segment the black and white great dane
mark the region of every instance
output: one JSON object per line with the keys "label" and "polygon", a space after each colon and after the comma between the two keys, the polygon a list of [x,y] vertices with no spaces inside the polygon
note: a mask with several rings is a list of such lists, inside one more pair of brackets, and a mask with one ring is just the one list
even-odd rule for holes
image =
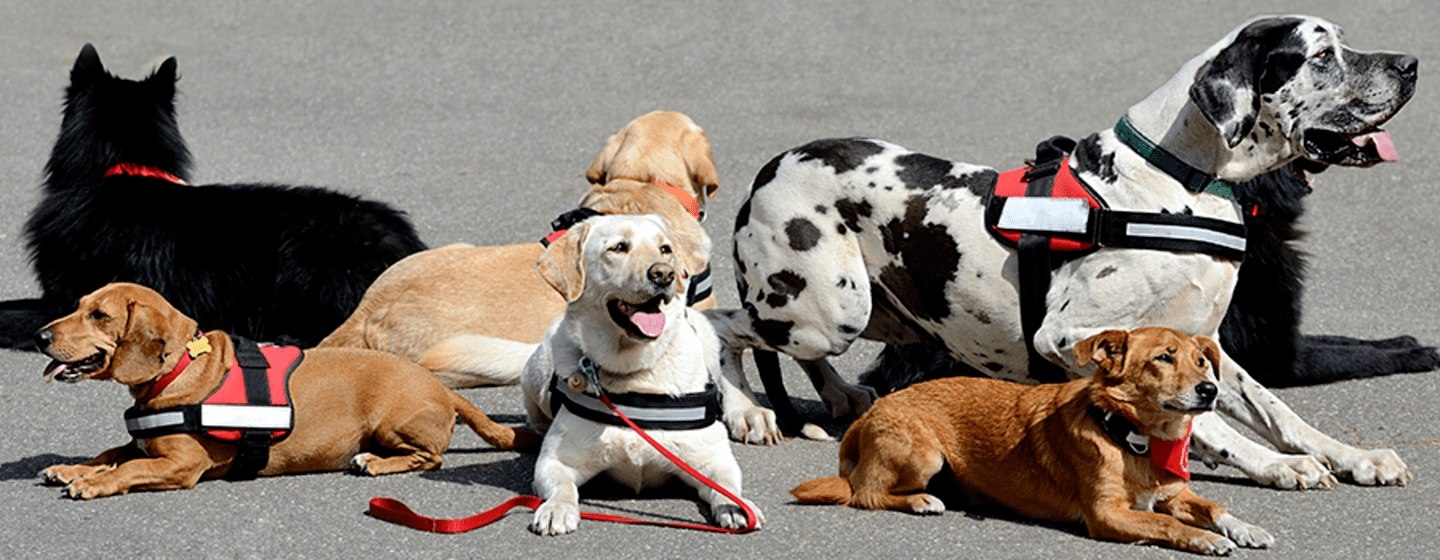
{"label": "black and white great dane", "polygon": [[[754,404],[740,363],[743,350],[755,348],[757,360],[777,352],[793,356],[812,377],[826,381],[820,395],[836,414],[857,414],[869,406],[875,393],[845,383],[825,359],[845,352],[857,338],[942,344],[960,361],[996,377],[1031,383],[1018,305],[1016,252],[986,233],[983,218],[995,169],[932,158],[877,139],[820,140],[781,154],[761,169],[735,221],[734,248],[742,308],[709,312],[726,347],[722,359],[727,381],[741,386],[753,402],[725,407],[732,437],[754,443],[773,443],[781,437],[773,412]],[[1244,24],[1184,66],[1168,82],[1125,113],[1134,130],[1200,173],[1237,183],[1302,159],[1331,165],[1368,166],[1394,156],[1387,134],[1378,129],[1412,97],[1418,60],[1405,54],[1354,51],[1344,44],[1338,26],[1313,16],[1262,17]],[[1216,338],[1241,263],[1204,254],[1107,247],[1061,265],[1053,271],[1044,320],[1032,340],[1038,353],[1073,375],[1089,374],[1075,365],[1072,345],[1103,330],[1163,326]],[[1339,477],[1361,484],[1405,484],[1413,475],[1392,450],[1363,450],[1340,442],[1313,428],[1227,356],[1221,372],[1217,409],[1269,440],[1279,452],[1247,439],[1215,414],[1199,414],[1194,423],[1193,452],[1209,464],[1231,464],[1262,484],[1283,488],[1330,487]],[[1115,210],[1178,213],[1240,223],[1240,209],[1231,199],[1188,189],[1123,141],[1112,127],[1082,139],[1069,161],[1072,171]]]}

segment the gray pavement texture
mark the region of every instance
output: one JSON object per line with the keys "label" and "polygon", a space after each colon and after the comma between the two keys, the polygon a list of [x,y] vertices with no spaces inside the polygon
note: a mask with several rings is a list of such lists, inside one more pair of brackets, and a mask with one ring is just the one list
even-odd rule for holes
{"label": "gray pavement texture", "polygon": [[[38,296],[20,234],[56,132],[68,69],[83,42],[93,42],[113,72],[140,77],[164,56],[177,55],[181,71],[179,118],[196,160],[196,182],[267,181],[322,185],[387,201],[408,211],[427,243],[513,243],[538,238],[552,217],[573,206],[585,187],[583,172],[610,133],[653,108],[685,111],[710,132],[723,183],[707,226],[716,241],[717,284],[723,306],[736,305],[729,251],[732,218],[755,171],[774,154],[816,138],[861,135],[882,138],[935,155],[1003,167],[1018,165],[1039,138],[1102,129],[1194,55],[1254,14],[1306,12],[1341,23],[1354,47],[1412,52],[1427,65],[1440,59],[1439,5],[1428,0],[1198,1],[748,2],[643,1],[619,2],[488,1],[103,2],[2,0],[0,9],[0,298]],[[778,557],[1156,558],[1185,555],[1161,549],[1091,541],[1076,527],[1032,523],[986,512],[954,511],[935,517],[792,505],[787,490],[802,480],[835,472],[836,443],[793,440],[771,448],[734,445],[745,474],[745,493],[765,509],[769,522],[761,532],[735,537],[585,522],[574,535],[547,539],[529,534],[524,512],[472,533],[442,537],[369,519],[363,512],[371,496],[394,496],[431,515],[466,516],[529,489],[531,456],[491,450],[469,431],[460,431],[441,471],[369,479],[337,473],[201,484],[197,489],[73,502],[34,476],[48,464],[88,457],[125,439],[120,417],[128,396],[113,383],[41,384],[39,354],[0,352],[0,558],[391,557],[575,558]],[[1306,331],[1374,337],[1408,334],[1440,343],[1435,276],[1440,205],[1431,170],[1440,165],[1440,92],[1425,76],[1414,99],[1390,126],[1403,160],[1368,170],[1333,170],[1321,176],[1304,223],[1311,260],[1305,323]],[[1344,442],[1397,449],[1416,475],[1409,487],[1290,492],[1255,487],[1233,471],[1199,468],[1196,490],[1277,536],[1274,550],[1237,552],[1248,558],[1432,558],[1439,544],[1433,508],[1440,490],[1440,434],[1434,372],[1277,392],[1300,414]],[[701,506],[684,490],[653,492],[636,499],[600,488],[591,492],[583,507],[699,520]],[[518,423],[523,413],[516,388],[465,390],[465,395],[504,422]],[[789,384],[814,413],[819,403],[793,367]],[[871,346],[838,362],[847,375],[858,375]]]}

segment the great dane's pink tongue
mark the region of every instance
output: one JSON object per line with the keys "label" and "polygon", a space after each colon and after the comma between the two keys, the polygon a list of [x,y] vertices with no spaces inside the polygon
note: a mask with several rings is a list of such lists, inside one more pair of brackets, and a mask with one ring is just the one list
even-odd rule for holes
{"label": "great dane's pink tongue", "polygon": [[652,313],[640,311],[635,311],[630,317],[631,322],[644,334],[649,337],[654,338],[658,337],[662,333],[666,323],[666,319],[663,313]]}
{"label": "great dane's pink tongue", "polygon": [[1353,137],[1352,142],[1357,146],[1363,147],[1369,144],[1373,143],[1377,153],[1383,161],[1393,162],[1398,160],[1398,154],[1387,131],[1380,131],[1372,133]]}

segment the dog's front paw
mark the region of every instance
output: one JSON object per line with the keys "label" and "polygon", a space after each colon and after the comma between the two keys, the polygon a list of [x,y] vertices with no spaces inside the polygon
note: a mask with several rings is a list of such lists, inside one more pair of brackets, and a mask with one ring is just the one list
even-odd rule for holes
{"label": "dog's front paw", "polygon": [[1329,489],[1337,484],[1336,478],[1325,465],[1313,456],[1305,455],[1287,455],[1268,465],[1260,472],[1251,476],[1259,483],[1281,489],[1296,489],[1300,490],[1317,489]]}
{"label": "dog's front paw", "polygon": [[378,459],[378,456],[367,452],[363,452],[357,454],[352,457],[348,464],[348,469],[352,474],[368,476],[374,476],[369,467],[369,463],[373,460]]}
{"label": "dog's front paw", "polygon": [[[712,513],[717,525],[729,529],[741,529],[745,527],[748,521],[743,509],[736,505],[729,503],[716,506]],[[761,528],[764,523],[764,515],[760,508],[749,500],[744,500],[756,518],[756,529]]]}
{"label": "dog's front paw", "polygon": [[89,477],[71,481],[65,488],[65,495],[71,499],[82,500],[87,500],[124,493],[116,487],[98,479],[110,477]]}
{"label": "dog's front paw", "polygon": [[1413,479],[1413,475],[1397,453],[1389,449],[1378,449],[1374,450],[1363,450],[1344,460],[1334,460],[1336,473],[1343,478],[1360,485],[1405,485]]}
{"label": "dog's front paw", "polygon": [[879,397],[874,388],[865,385],[842,383],[829,383],[822,390],[820,396],[831,412],[833,418],[855,418],[867,411]]}
{"label": "dog's front paw", "polygon": [[51,466],[41,471],[40,476],[44,484],[51,485],[67,485],[74,481],[85,477],[92,473],[93,468],[85,465],[75,465],[62,464]]}
{"label": "dog's front paw", "polygon": [[1270,548],[1274,543],[1274,537],[1262,528],[1245,522],[1227,513],[1220,517],[1216,523],[1221,532],[1239,546],[1249,548]]}
{"label": "dog's front paw", "polygon": [[534,533],[544,536],[553,536],[571,533],[577,530],[580,519],[578,504],[548,500],[536,510],[529,528]]}
{"label": "dog's front paw", "polygon": [[1222,535],[1214,533],[1204,532],[1204,535],[1191,540],[1186,548],[1200,554],[1219,556],[1229,555],[1238,548],[1236,543],[1230,539]]}
{"label": "dog's front paw", "polygon": [[723,420],[729,431],[731,439],[748,444],[775,445],[784,439],[780,430],[774,411],[760,406],[754,406],[737,410],[727,410],[724,415]]}

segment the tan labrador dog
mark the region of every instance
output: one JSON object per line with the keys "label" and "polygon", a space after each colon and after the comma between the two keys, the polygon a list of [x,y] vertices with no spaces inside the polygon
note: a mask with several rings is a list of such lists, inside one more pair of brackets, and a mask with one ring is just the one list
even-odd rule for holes
{"label": "tan labrador dog", "polygon": [[[466,352],[468,336],[479,335],[532,344],[540,340],[549,324],[564,311],[565,303],[536,273],[535,264],[545,247],[533,242],[513,245],[481,247],[455,244],[414,254],[392,266],[371,285],[354,314],[318,346],[371,348],[402,355],[431,369],[450,387],[515,384],[518,378],[491,378],[476,370],[485,364]],[[713,196],[719,184],[707,135],[688,117],[680,113],[656,111],[635,119],[614,135],[586,173],[593,185],[579,203],[602,214],[657,214],[664,219],[679,251],[700,255],[701,269],[679,271],[685,275],[701,274],[709,265],[710,241],[697,218],[703,217],[706,201]],[[696,303],[696,308],[714,308],[712,295]]]}
{"label": "tan labrador dog", "polygon": [[[449,445],[457,415],[488,443],[504,450],[538,445],[534,432],[499,425],[458,394],[442,386],[432,374],[407,360],[381,352],[357,349],[318,349],[308,351],[290,374],[289,401],[293,406],[293,425],[288,436],[271,445],[259,476],[350,469],[358,474],[379,475],[438,468]],[[82,379],[113,380],[128,387],[136,402],[133,411],[148,413],[201,403],[220,386],[235,359],[236,347],[229,335],[215,330],[198,337],[198,324],[171,306],[156,292],[138,284],[112,283],[82,298],[77,311],[46,326],[40,333],[41,350],[54,359],[44,377],[73,383]],[[46,483],[65,485],[69,498],[86,499],[122,494],[135,490],[191,489],[198,481],[229,475],[237,455],[237,446],[200,433],[172,433],[153,437],[137,437],[80,465],[54,465],[41,472]]]}
{"label": "tan labrador dog", "polygon": [[1185,445],[1171,445],[1173,463],[1155,464],[1164,442],[1187,441],[1192,417],[1214,409],[1221,355],[1218,346],[1205,336],[1190,337],[1172,329],[1151,327],[1130,331],[1108,330],[1075,345],[1078,363],[1096,362],[1096,375],[1060,384],[1029,386],[994,379],[950,378],[918,384],[881,399],[846,431],[840,449],[840,476],[807,481],[791,491],[801,504],[845,504],[861,509],[888,509],[923,514],[941,514],[947,506],[925,490],[930,479],[948,465],[961,487],[1027,517],[1060,522],[1082,521],[1092,538],[1124,542],[1143,542],[1203,554],[1227,554],[1238,546],[1264,548],[1274,543],[1272,535],[1229,514],[1222,506],[1197,496],[1189,489]]}

